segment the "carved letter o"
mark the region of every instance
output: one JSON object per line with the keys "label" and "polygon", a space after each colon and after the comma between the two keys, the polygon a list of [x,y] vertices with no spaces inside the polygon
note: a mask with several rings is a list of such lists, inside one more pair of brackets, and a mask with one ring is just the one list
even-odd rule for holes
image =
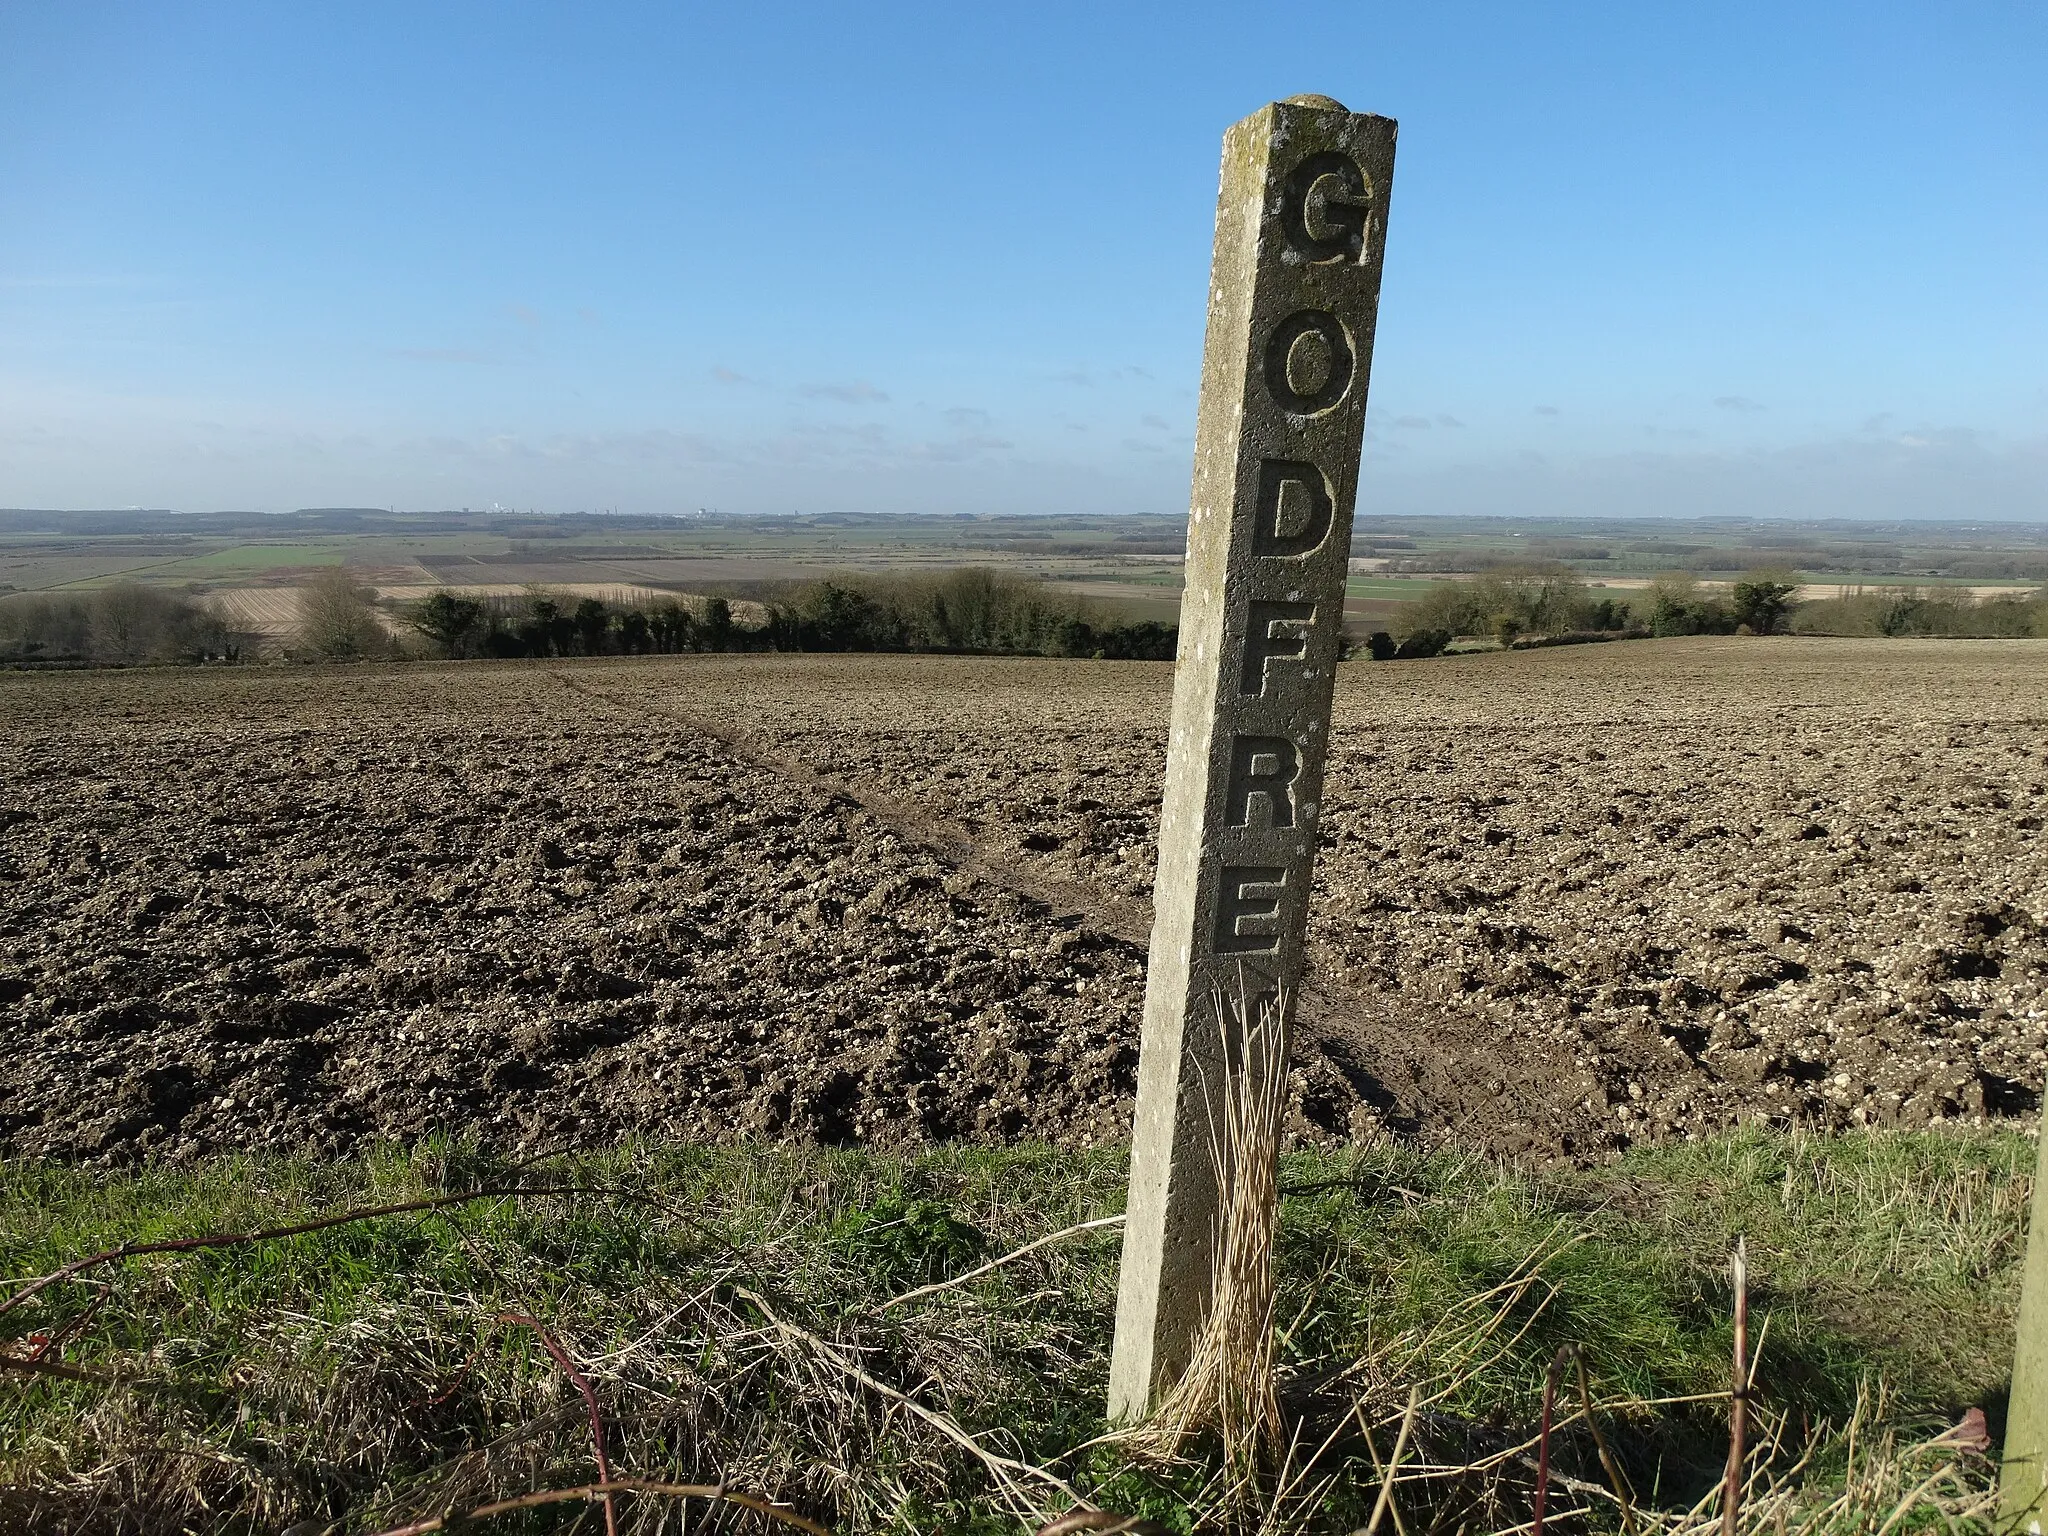
{"label": "carved letter o", "polygon": [[1331,409],[1345,397],[1356,368],[1352,343],[1341,322],[1326,311],[1304,308],[1281,321],[1269,335],[1263,358],[1263,373],[1270,395],[1284,410],[1297,415],[1314,415]]}

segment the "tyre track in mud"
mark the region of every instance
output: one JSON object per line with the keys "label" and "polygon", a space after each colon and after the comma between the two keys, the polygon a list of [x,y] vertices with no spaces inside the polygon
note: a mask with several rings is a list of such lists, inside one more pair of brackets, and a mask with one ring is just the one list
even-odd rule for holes
{"label": "tyre track in mud", "polygon": [[953,868],[1045,906],[1055,918],[1078,918],[1100,932],[1143,950],[1149,941],[1151,906],[1095,887],[1030,873],[993,857],[974,827],[915,802],[817,769],[797,757],[765,747],[757,738],[683,709],[659,706],[605,692],[558,672],[549,674],[570,691],[630,715],[666,719],[710,737],[747,762],[824,796],[841,798],[888,825],[900,838],[920,846]]}
{"label": "tyre track in mud", "polygon": [[[1493,1085],[1511,1081],[1526,1092],[1551,1078],[1547,1064],[1512,1049],[1513,1041],[1465,1040],[1446,1053],[1442,1028],[1413,1018],[1400,1018],[1390,999],[1370,998],[1331,986],[1311,970],[1295,1001],[1295,1063],[1321,1068],[1341,1080],[1376,1120],[1407,1136],[1468,1138],[1474,1132],[1491,1145],[1484,1127],[1499,1112]],[[665,719],[705,735],[749,763],[822,797],[844,799],[955,870],[1042,906],[1054,920],[1078,921],[1131,947],[1141,964],[1148,950],[1153,904],[1092,885],[1039,873],[989,847],[976,826],[914,801],[816,768],[799,757],[767,747],[754,736],[690,710],[612,694],[557,670],[548,674],[573,694],[637,718]],[[1352,1128],[1329,1123],[1322,1128],[1337,1134]]]}
{"label": "tyre track in mud", "polygon": [[[275,677],[170,674],[66,681],[11,731],[0,826],[0,1154],[104,1162],[201,1157],[241,1146],[329,1152],[449,1134],[498,1150],[614,1145],[623,1136],[914,1149],[940,1143],[1098,1145],[1128,1131],[1140,968],[1134,946],[1050,922],[1036,902],[957,873],[860,807],[774,774],[685,725],[666,726],[557,688],[534,672],[480,669],[450,680],[420,671]],[[80,694],[97,692],[99,728],[78,728]]]}

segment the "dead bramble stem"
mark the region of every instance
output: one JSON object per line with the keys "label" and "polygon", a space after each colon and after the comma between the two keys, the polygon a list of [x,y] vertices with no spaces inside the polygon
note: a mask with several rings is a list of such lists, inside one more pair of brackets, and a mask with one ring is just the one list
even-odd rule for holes
{"label": "dead bramble stem", "polygon": [[53,1353],[60,1362],[63,1346],[67,1340],[85,1330],[105,1305],[113,1290],[109,1286],[100,1283],[96,1297],[84,1312],[65,1322],[49,1335],[40,1337],[40,1341],[29,1358],[33,1361],[43,1361],[51,1358]]}
{"label": "dead bramble stem", "polygon": [[[499,1321],[529,1328],[537,1335],[546,1350],[578,1389],[586,1404],[595,1461],[601,1483],[609,1484],[613,1481],[606,1450],[603,1420],[593,1387],[554,1335],[534,1317],[524,1314],[506,1313],[499,1316]],[[607,1536],[617,1536],[615,1498],[608,1492],[603,1496]]]}
{"label": "dead bramble stem", "polygon": [[1553,1423],[1559,1379],[1563,1367],[1571,1352],[1570,1345],[1558,1349],[1547,1371],[1541,1409],[1537,1462],[1536,1483],[1533,1498],[1531,1536],[1543,1536],[1546,1503],[1550,1476],[1550,1460]]}
{"label": "dead bramble stem", "polygon": [[134,1378],[122,1375],[96,1372],[42,1359],[36,1356],[24,1357],[0,1353],[0,1368],[27,1374],[111,1386],[128,1385]]}
{"label": "dead bramble stem", "polygon": [[1623,1536],[1633,1536],[1634,1514],[1627,1483],[1599,1426],[1590,1392],[1584,1349],[1578,1345],[1572,1345],[1571,1350],[1575,1362],[1578,1388],[1584,1418],[1593,1437],[1602,1466],[1609,1479],[1620,1508]]}
{"label": "dead bramble stem", "polygon": [[1739,1236],[1731,1260],[1731,1277],[1734,1299],[1733,1354],[1729,1453],[1724,1478],[1721,1527],[1722,1536],[1737,1536],[1745,1460],[1745,1434],[1750,1384],[1747,1360],[1748,1310],[1746,1259],[1746,1239]]}

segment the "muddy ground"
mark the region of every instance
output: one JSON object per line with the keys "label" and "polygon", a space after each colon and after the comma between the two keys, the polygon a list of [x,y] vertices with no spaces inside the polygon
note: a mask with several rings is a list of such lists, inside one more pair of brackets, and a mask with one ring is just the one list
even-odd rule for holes
{"label": "muddy ground", "polygon": [[[903,1146],[945,1139],[1095,1142],[1127,1131],[1171,670],[1163,665],[879,657],[701,657],[558,663],[0,676],[0,1152],[102,1159],[468,1131],[529,1151],[648,1134]],[[1577,1160],[1758,1116],[1838,1127],[2031,1114],[2048,1064],[2048,643],[1736,639],[1647,642],[1343,668],[1295,1082],[1298,1135],[1398,1134]]]}

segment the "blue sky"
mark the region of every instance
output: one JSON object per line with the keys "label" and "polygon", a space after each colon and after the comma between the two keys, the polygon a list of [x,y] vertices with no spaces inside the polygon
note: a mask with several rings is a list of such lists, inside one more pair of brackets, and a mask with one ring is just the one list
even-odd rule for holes
{"label": "blue sky", "polygon": [[1924,3],[1083,5],[334,3],[133,5],[0,0],[0,505],[289,509],[310,504],[746,511],[1180,512],[1185,506],[1220,133],[1268,99],[1313,90],[1401,120],[1361,512],[2048,518],[2048,7],[2036,0]]}

